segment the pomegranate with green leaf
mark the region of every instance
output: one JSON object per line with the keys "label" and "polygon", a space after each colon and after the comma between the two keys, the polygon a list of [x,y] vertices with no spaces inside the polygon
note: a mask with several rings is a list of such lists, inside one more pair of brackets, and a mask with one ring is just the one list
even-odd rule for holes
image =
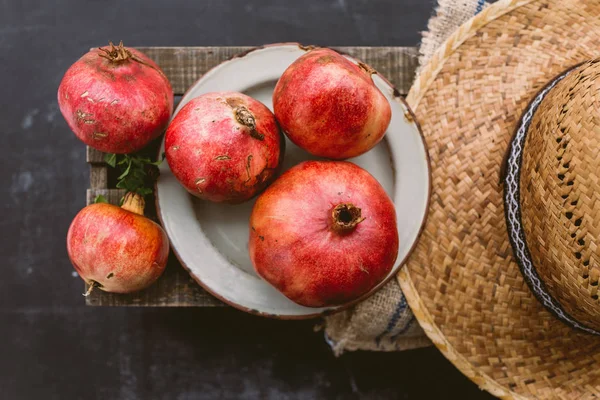
{"label": "pomegranate with green leaf", "polygon": [[125,197],[122,207],[101,202],[89,205],[80,211],[72,222],[67,235],[67,249],[69,257],[76,271],[89,286],[89,292],[95,288],[114,293],[129,293],[143,289],[155,282],[165,269],[169,252],[169,242],[166,234],[160,226],[143,215],[144,201],[141,195],[130,192]]}

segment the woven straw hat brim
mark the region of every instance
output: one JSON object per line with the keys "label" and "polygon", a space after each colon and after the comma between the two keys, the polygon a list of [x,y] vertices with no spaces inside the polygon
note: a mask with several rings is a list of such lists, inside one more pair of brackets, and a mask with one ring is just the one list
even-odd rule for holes
{"label": "woven straw hat brim", "polygon": [[600,398],[600,337],[578,332],[562,323],[543,307],[528,288],[514,259],[506,228],[500,172],[503,159],[521,113],[538,91],[562,71],[584,61],[597,57],[600,52],[600,0],[502,0],[489,7],[454,33],[421,72],[407,98],[421,125],[430,154],[433,188],[428,219],[419,243],[398,278],[407,299],[419,322],[435,345],[466,375],[482,388],[502,398]]}

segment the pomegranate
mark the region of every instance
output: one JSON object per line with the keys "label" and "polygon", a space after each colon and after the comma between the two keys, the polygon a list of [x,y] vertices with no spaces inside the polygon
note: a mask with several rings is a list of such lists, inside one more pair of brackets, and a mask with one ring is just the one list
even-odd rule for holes
{"label": "pomegranate", "polygon": [[163,272],[166,266],[169,250],[169,243],[166,234],[158,224],[143,216],[144,200],[140,195],[131,192],[126,195],[122,208],[106,203],[98,203],[87,206],[79,212],[72,222],[67,235],[67,248],[70,260],[81,278],[90,285],[90,291],[95,287],[108,292],[127,293],[144,289],[153,283]]}
{"label": "pomegranate", "polygon": [[290,169],[271,185],[257,200],[250,218],[249,254],[256,272],[291,300],[304,306],[315,307],[340,305],[359,298],[370,291],[387,276],[396,260],[399,242],[394,205],[376,179],[363,169],[352,163],[339,161],[307,161]]}
{"label": "pomegranate", "polygon": [[101,48],[90,51],[73,64],[64,75],[58,90],[58,101],[61,112],[71,129],[85,144],[104,152],[121,154],[135,152],[141,149],[151,140],[159,136],[166,128],[173,109],[173,93],[170,83],[160,68],[149,57],[134,49],[124,47],[122,41],[117,48],[110,42],[110,48]]}
{"label": "pomegranate", "polygon": [[251,198],[261,191],[274,179],[283,159],[285,140],[273,115],[267,107],[258,101],[241,93],[233,92],[215,92],[205,94],[193,99],[183,107],[173,119],[167,130],[165,138],[165,147],[166,159],[173,174],[190,193],[200,198],[216,202],[240,203]]}
{"label": "pomegranate", "polygon": [[371,77],[374,70],[362,63],[356,65],[333,50],[322,48],[310,51],[291,64],[278,81],[273,94],[274,113],[284,132],[292,142],[314,155],[334,159],[344,159],[357,156],[366,152],[375,146],[383,137],[391,119],[391,108],[386,98],[375,85]]}

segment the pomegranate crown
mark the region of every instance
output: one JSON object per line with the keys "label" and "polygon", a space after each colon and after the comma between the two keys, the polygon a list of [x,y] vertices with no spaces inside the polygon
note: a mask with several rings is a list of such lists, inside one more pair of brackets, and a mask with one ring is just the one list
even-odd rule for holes
{"label": "pomegranate crown", "polygon": [[125,61],[129,59],[136,59],[133,55],[128,49],[124,47],[122,40],[117,47],[110,40],[109,43],[110,49],[100,47],[99,49],[101,52],[99,56],[107,59],[112,62],[120,62]]}

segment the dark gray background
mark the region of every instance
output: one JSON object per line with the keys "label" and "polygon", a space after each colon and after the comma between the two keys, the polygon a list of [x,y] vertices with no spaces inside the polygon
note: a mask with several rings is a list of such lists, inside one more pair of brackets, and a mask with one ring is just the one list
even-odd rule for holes
{"label": "dark gray background", "polygon": [[204,398],[337,399],[361,398],[376,399],[476,398],[487,398],[433,348],[397,353],[348,353],[336,359],[324,342],[322,334],[313,332],[314,322],[290,322],[262,319],[230,309],[158,309],[86,308],[83,304],[81,279],[73,275],[65,250],[65,235],[72,217],[84,206],[88,175],[84,147],[67,128],[56,104],[56,91],[65,69],[89,48],[123,39],[128,46],[249,45],[288,41],[325,45],[417,45],[433,7],[433,0],[177,1],[139,0],[132,1],[30,0],[0,0],[0,129],[4,150],[1,159],[2,237],[0,251],[3,260],[0,281],[0,397],[4,399],[188,399]]}

